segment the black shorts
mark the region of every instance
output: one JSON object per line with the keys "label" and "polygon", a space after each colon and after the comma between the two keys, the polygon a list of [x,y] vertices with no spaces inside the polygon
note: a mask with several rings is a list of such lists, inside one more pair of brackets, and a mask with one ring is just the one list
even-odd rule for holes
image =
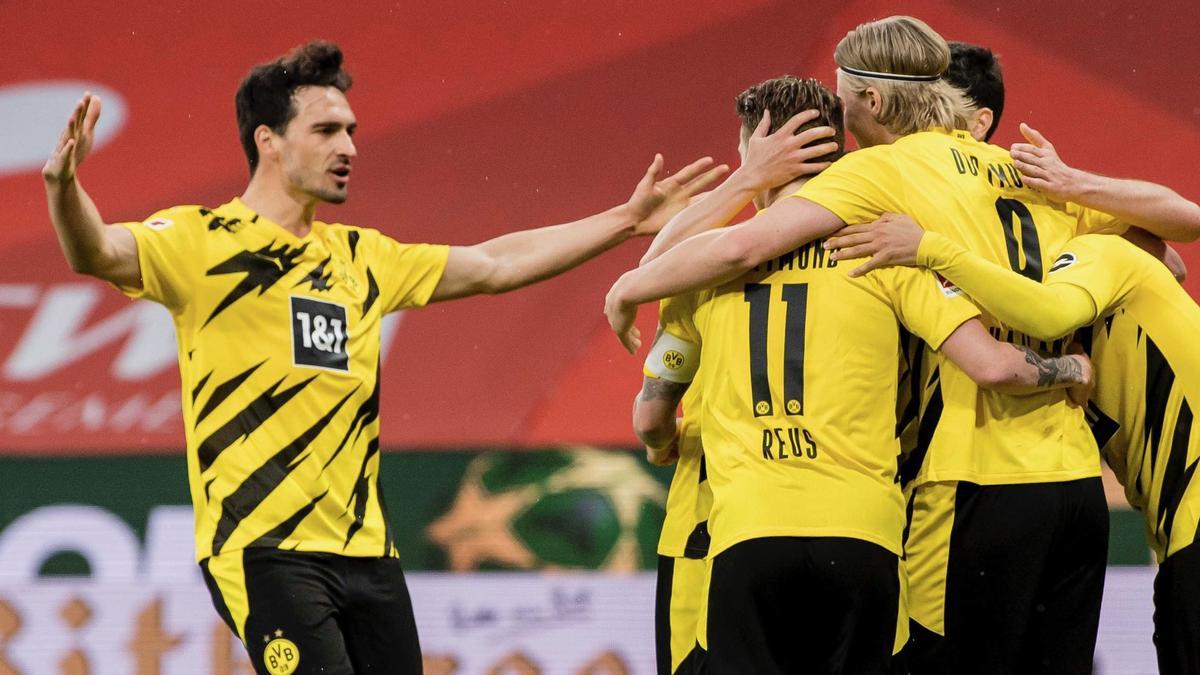
{"label": "black shorts", "polygon": [[893,655],[900,587],[897,555],[875,544],[851,538],[772,537],[743,541],[718,554],[713,560],[709,596],[706,666],[709,672],[720,674],[819,673],[852,673],[866,675],[889,672]]}
{"label": "black shorts", "polygon": [[1091,673],[1106,569],[1109,514],[1100,477],[1063,482],[983,486],[965,482],[933,483],[916,487],[911,497],[912,520],[906,545],[912,637],[907,652],[912,673],[1049,673],[1060,674]]}
{"label": "black shorts", "polygon": [[266,675],[302,673],[343,674],[421,674],[422,660],[410,598],[398,558],[363,558],[262,548],[253,548],[214,555],[199,564],[218,613],[245,645],[257,674]]}
{"label": "black shorts", "polygon": [[1160,566],[1154,582],[1154,638],[1160,672],[1164,675],[1200,675],[1200,543],[1193,543],[1173,553]]}

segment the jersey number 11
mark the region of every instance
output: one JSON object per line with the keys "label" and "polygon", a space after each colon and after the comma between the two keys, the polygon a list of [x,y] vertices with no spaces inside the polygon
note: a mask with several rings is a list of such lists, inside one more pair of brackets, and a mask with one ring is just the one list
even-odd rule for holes
{"label": "jersey number 11", "polygon": [[[782,298],[785,306],[784,363],[784,407],[786,415],[802,415],[804,410],[804,358],[808,284],[782,284]],[[745,300],[750,306],[749,338],[751,389],[755,417],[769,416],[774,413],[773,399],[767,369],[767,331],[771,302],[772,284],[746,284],[744,294]]]}

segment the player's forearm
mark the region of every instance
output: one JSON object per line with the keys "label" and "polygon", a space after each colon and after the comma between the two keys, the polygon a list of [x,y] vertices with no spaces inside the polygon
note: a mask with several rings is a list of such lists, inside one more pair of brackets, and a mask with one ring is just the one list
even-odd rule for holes
{"label": "player's forearm", "polygon": [[656,235],[649,248],[641,260],[641,264],[646,264],[687,238],[702,232],[726,225],[758,194],[740,168],[718,187],[690,205],[678,214]]}
{"label": "player's forearm", "polygon": [[1087,384],[1087,374],[1078,356],[1045,357],[1026,347],[998,343],[993,356],[993,379],[988,388],[998,392],[1013,395],[1029,394]]}
{"label": "player's forearm", "polygon": [[609,295],[611,300],[625,306],[638,305],[687,292],[708,288],[733,279],[753,268],[754,264],[734,250],[720,246],[727,231],[710,231],[686,239],[654,260],[624,274],[614,285]]}
{"label": "player's forearm", "polygon": [[1095,320],[1096,305],[1087,292],[1071,284],[1043,284],[1006,269],[968,251],[962,246],[935,232],[926,232],[921,240],[917,255],[917,263],[939,273],[953,283],[993,316],[1017,331],[1038,339],[1055,339]]}
{"label": "player's forearm", "polygon": [[50,216],[64,255],[73,271],[86,274],[95,274],[105,267],[108,243],[105,234],[106,227],[94,203],[76,179],[62,180],[46,180],[45,185]]}
{"label": "player's forearm", "polygon": [[632,235],[637,222],[627,207],[621,206],[575,222],[515,232],[482,243],[476,246],[495,262],[495,268],[488,283],[488,292],[500,293],[516,289],[557,275],[575,267],[626,240]]}
{"label": "player's forearm", "polygon": [[635,425],[635,432],[640,442],[649,448],[660,449],[668,447],[674,440],[677,432],[677,423],[673,410],[667,418],[663,418],[661,422],[646,426]]}
{"label": "player's forearm", "polygon": [[1105,212],[1168,241],[1190,242],[1200,238],[1200,205],[1183,197],[1170,188],[1145,181],[1110,178],[1078,170],[1075,189],[1071,197],[1071,201],[1096,210]]}
{"label": "player's forearm", "polygon": [[641,391],[635,399],[633,409],[633,425],[635,433],[641,442],[649,448],[660,449],[668,447],[674,441],[678,431],[678,424],[676,413],[680,400],[689,385],[650,377],[646,377]]}

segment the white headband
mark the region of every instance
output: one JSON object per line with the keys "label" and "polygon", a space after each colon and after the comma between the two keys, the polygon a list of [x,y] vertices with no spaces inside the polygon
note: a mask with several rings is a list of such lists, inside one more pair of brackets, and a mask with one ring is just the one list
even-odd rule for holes
{"label": "white headband", "polygon": [[933,82],[941,79],[941,75],[910,75],[867,71],[855,69],[843,66],[839,66],[840,70],[847,74],[864,78],[916,82]]}

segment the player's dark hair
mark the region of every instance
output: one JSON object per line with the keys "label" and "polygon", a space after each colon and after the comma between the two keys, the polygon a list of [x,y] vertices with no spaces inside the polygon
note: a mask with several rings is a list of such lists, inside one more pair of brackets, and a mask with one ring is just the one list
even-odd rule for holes
{"label": "player's dark hair", "polygon": [[[795,133],[819,126],[831,126],[836,132],[832,140],[837,143],[839,149],[813,161],[834,161],[843,155],[845,142],[842,103],[833,91],[815,79],[810,78],[802,79],[789,75],[785,75],[751,86],[739,94],[735,100],[736,110],[745,128],[754,130],[761,121],[765,111],[769,111],[771,119],[769,133],[774,133],[796,114],[811,109],[818,110],[820,114],[817,118],[800,126]],[[815,142],[824,143],[832,139],[824,138]]]}
{"label": "player's dark hair", "polygon": [[351,87],[351,76],[342,68],[343,54],[338,46],[327,41],[315,40],[299,46],[274,61],[256,65],[239,85],[235,99],[240,139],[249,163],[251,175],[255,172],[259,159],[253,132],[262,124],[280,134],[284,133],[287,125],[298,113],[292,100],[296,90],[306,86],[332,86],[345,93]]}
{"label": "player's dark hair", "polygon": [[975,103],[980,107],[990,108],[993,112],[992,123],[985,136],[985,141],[989,140],[998,127],[1004,106],[1005,94],[1003,78],[999,62],[991,50],[981,46],[960,42],[949,42],[951,53],[951,62],[943,77],[948,82],[961,90]]}

